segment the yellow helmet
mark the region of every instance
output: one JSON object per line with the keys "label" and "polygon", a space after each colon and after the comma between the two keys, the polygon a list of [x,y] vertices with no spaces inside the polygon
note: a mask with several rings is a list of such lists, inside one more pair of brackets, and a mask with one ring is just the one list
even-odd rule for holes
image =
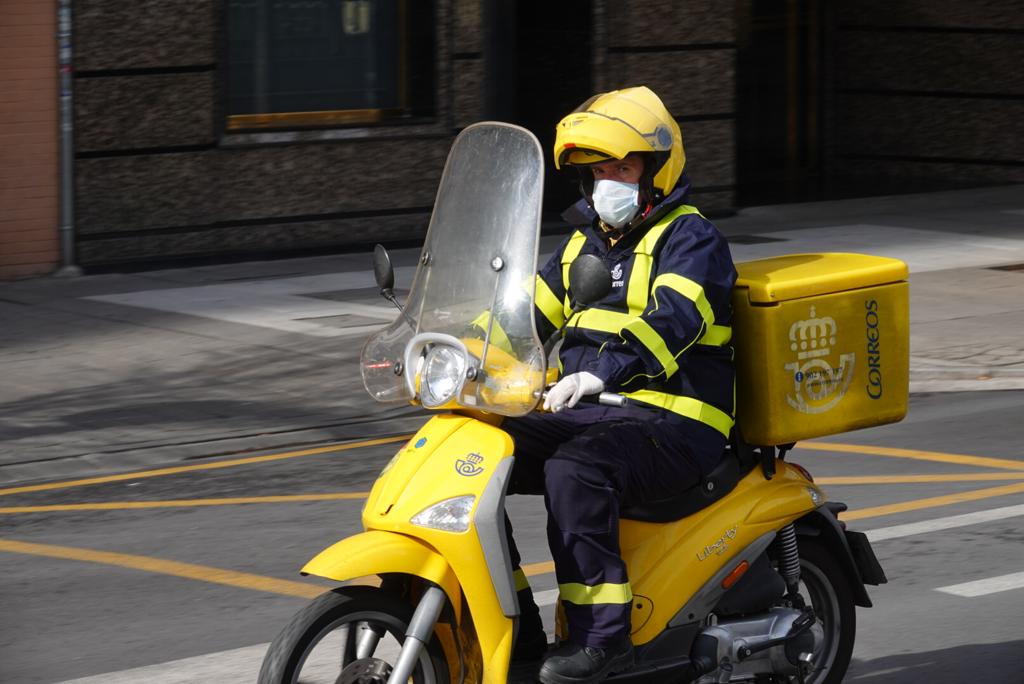
{"label": "yellow helmet", "polygon": [[554,158],[556,170],[565,165],[586,165],[614,158],[621,159],[634,152],[654,154],[653,187],[667,195],[675,186],[685,166],[685,155],[681,132],[678,125],[656,94],[644,85],[595,95],[560,121],[556,128]]}

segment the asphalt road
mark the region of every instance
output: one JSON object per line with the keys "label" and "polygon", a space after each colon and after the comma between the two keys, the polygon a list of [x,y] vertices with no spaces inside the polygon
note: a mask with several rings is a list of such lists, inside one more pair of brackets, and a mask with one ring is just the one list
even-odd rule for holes
{"label": "asphalt road", "polygon": [[[36,682],[253,682],[266,645],[293,613],[329,583],[298,576],[300,566],[323,547],[358,530],[362,496],[405,437],[357,441],[320,449],[268,452],[188,461],[174,468],[0,489],[0,681],[10,684]],[[849,503],[849,526],[868,531],[891,583],[869,590],[876,607],[860,610],[855,660],[846,681],[878,684],[986,682],[1016,684],[1024,682],[1024,454],[1021,444],[1024,391],[914,395],[908,418],[902,423],[800,445],[790,457],[813,472],[831,498]],[[534,498],[513,498],[510,510],[535,592],[554,589],[543,532],[543,509]]]}

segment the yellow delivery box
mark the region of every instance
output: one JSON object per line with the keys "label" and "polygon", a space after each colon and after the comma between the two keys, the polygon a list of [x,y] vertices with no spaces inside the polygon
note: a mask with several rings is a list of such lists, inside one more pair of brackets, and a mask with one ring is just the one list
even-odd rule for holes
{"label": "yellow delivery box", "polygon": [[907,266],[900,260],[859,254],[825,253],[788,255],[737,264],[738,278],[733,294],[734,316],[733,323],[737,373],[737,418],[744,440],[753,445],[776,445],[898,421],[906,415],[909,377],[909,316]]}

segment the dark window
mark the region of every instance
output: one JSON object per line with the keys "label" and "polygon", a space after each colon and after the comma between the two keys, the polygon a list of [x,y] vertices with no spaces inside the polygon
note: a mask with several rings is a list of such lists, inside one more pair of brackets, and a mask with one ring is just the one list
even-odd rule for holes
{"label": "dark window", "polygon": [[229,0],[228,27],[228,130],[319,126],[358,125],[420,119],[434,115],[434,2],[428,0]]}

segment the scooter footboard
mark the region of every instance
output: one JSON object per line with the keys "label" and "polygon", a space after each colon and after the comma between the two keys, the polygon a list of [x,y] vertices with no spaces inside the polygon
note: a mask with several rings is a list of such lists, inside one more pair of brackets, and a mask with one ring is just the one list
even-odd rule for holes
{"label": "scooter footboard", "polygon": [[438,553],[424,542],[398,533],[382,531],[367,531],[342,540],[324,550],[308,562],[301,570],[302,575],[313,575],[337,581],[344,581],[366,576],[393,573],[417,576],[436,584],[444,590],[456,612],[456,620],[462,604],[460,585],[449,563]]}

